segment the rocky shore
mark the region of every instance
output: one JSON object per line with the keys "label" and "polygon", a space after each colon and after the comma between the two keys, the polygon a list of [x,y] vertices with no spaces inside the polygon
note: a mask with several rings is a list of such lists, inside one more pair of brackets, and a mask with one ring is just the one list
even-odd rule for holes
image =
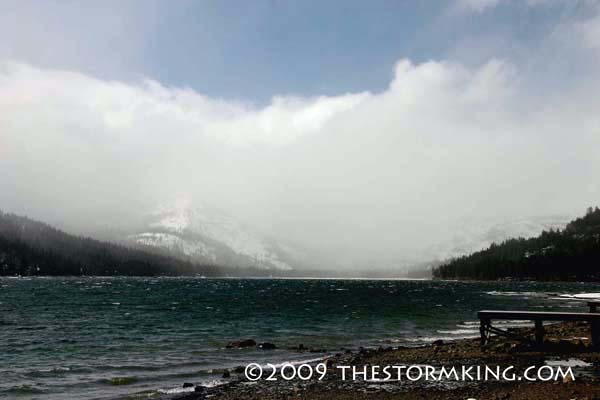
{"label": "rocky shore", "polygon": [[[600,350],[592,347],[589,341],[589,326],[585,323],[565,323],[547,326],[545,344],[541,347],[496,337],[482,349],[479,344],[479,339],[466,339],[447,343],[438,341],[426,346],[370,349],[361,349],[353,351],[342,351],[326,360],[327,372],[324,379],[261,381],[251,382],[246,379],[242,367],[226,372],[228,380],[226,384],[210,388],[195,385],[195,391],[174,396],[173,400],[232,399],[287,399],[291,398],[332,400],[337,399],[421,399],[425,400],[458,399],[526,400],[539,399],[600,399]],[[342,380],[342,370],[336,366],[355,366],[360,369],[387,365],[429,365],[435,368],[445,367],[482,366],[506,368],[513,365],[515,374],[520,377],[528,366],[559,366],[572,368],[574,379],[567,377],[545,382],[490,380],[486,381],[426,380],[409,380],[378,382],[360,380]],[[528,334],[526,329],[514,329],[515,333]]]}

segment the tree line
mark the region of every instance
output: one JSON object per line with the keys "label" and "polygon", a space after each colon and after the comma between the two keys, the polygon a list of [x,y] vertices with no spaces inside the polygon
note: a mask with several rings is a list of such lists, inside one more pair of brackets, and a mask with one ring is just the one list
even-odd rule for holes
{"label": "tree line", "polygon": [[447,261],[433,270],[433,278],[450,279],[495,280],[500,279],[515,279],[581,281],[600,281],[600,209],[590,207],[584,216],[571,221],[563,230],[554,230],[544,231],[537,237],[527,239],[523,238],[512,238],[498,244],[494,243],[483,250]]}
{"label": "tree line", "polygon": [[122,275],[139,276],[199,274],[209,276],[221,275],[221,270],[218,266],[197,264],[191,261],[174,258],[156,251],[127,247],[119,244],[104,242],[84,237],[68,234],[47,224],[13,214],[0,212],[0,275]]}

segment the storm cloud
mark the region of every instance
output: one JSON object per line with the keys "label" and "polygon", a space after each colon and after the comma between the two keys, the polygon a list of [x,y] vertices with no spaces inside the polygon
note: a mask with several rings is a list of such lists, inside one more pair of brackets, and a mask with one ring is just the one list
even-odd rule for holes
{"label": "storm cloud", "polygon": [[[386,90],[313,97],[276,95],[266,104],[210,97],[190,88],[169,86],[151,79],[112,81],[71,69],[40,67],[14,58],[0,63],[0,208],[75,227],[125,223],[182,194],[229,212],[271,236],[329,254],[343,254],[343,261],[367,265],[382,259],[406,258],[447,238],[456,221],[467,217],[505,217],[580,212],[600,199],[600,122],[599,15],[597,6],[589,6],[593,12],[583,18],[556,21],[555,29],[530,51],[510,58],[491,58],[475,63],[450,58],[421,62],[399,59]],[[576,74],[565,73],[565,65],[577,65]]]}

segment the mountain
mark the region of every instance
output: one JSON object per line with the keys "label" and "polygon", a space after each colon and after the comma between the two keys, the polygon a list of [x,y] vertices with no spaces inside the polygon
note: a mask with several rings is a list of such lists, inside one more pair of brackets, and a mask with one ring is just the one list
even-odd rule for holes
{"label": "mountain", "polygon": [[214,276],[221,274],[220,269],[212,265],[204,265],[174,258],[160,253],[147,251],[69,234],[44,223],[21,216],[0,212],[0,275],[136,275],[141,276],[195,274]]}
{"label": "mountain", "polygon": [[450,225],[448,235],[449,239],[423,250],[425,255],[420,258],[423,259],[445,260],[460,257],[484,249],[495,243],[500,243],[511,238],[529,238],[537,236],[543,231],[562,229],[572,220],[574,216],[556,215],[548,216],[538,216],[503,219],[490,218],[484,219],[464,219]]}
{"label": "mountain", "polygon": [[434,277],[448,279],[499,279],[506,278],[548,280],[571,280],[594,281],[600,280],[600,209],[589,208],[585,216],[571,221],[562,229],[543,230],[538,236],[531,238],[514,238],[493,244],[482,250],[450,260],[434,270]]}
{"label": "mountain", "polygon": [[206,263],[267,270],[289,271],[300,264],[300,253],[289,246],[285,246],[263,237],[244,225],[233,217],[217,209],[193,204],[191,199],[186,197],[178,199],[171,204],[161,206],[148,217],[148,221],[141,230],[127,236],[128,241],[140,245],[162,249],[176,256]]}

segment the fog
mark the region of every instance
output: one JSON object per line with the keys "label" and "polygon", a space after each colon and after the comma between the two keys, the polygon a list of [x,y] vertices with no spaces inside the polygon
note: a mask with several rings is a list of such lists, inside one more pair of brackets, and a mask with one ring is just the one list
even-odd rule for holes
{"label": "fog", "polygon": [[[82,231],[127,225],[179,195],[191,196],[195,202],[217,207],[279,241],[297,244],[340,261],[340,265],[367,266],[385,260],[403,259],[449,238],[453,227],[464,218],[489,218],[582,213],[587,206],[600,203],[600,64],[600,13],[596,6],[590,14],[582,18],[557,21],[554,30],[533,48],[502,58],[482,56],[482,60],[465,60],[460,43],[444,58],[421,63],[399,58],[385,91],[309,97],[277,94],[266,104],[210,97],[190,88],[168,86],[151,79],[112,81],[70,68],[48,68],[13,58],[0,61],[0,208]],[[480,44],[471,52],[482,54],[493,52],[493,44]]]}

